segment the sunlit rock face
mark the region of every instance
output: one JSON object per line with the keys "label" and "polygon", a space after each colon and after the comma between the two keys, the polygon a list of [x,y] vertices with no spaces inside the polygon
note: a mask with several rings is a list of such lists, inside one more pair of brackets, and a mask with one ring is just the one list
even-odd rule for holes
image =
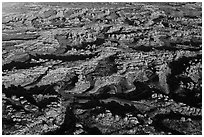
{"label": "sunlit rock face", "polygon": [[105,2],[83,3],[77,2],[59,3],[39,2],[7,3],[3,2],[2,7],[2,134],[7,135],[110,135],[170,135],[202,135],[202,129],[202,7],[202,3],[197,2],[151,3],[116,3]]}

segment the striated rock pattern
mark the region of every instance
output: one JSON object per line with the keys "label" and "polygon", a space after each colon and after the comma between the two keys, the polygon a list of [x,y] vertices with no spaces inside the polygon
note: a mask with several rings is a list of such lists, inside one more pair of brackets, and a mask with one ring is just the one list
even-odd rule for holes
{"label": "striated rock pattern", "polygon": [[7,135],[88,135],[97,134],[110,135],[114,134],[159,135],[202,135],[202,129],[202,7],[202,3],[197,2],[163,3],[74,3],[31,3],[3,3],[2,20],[2,134]]}

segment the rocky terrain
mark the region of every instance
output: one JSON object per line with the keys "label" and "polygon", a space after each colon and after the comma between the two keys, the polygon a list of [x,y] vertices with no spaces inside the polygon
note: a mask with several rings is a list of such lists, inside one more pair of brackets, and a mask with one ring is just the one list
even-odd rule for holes
{"label": "rocky terrain", "polygon": [[2,126],[2,134],[7,135],[31,135],[99,134],[108,135],[112,134],[165,135],[202,135],[202,129],[202,15],[202,3],[110,3],[3,3],[2,20]]}

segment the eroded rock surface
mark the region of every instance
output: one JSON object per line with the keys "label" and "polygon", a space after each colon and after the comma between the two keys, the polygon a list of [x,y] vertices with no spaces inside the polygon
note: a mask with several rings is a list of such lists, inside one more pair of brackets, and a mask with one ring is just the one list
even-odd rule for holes
{"label": "eroded rock surface", "polygon": [[170,134],[201,135],[202,131],[202,11],[202,3],[191,2],[187,3],[180,3],[3,3],[2,22],[2,126],[2,134],[9,135],[33,135],[98,134],[108,134],[166,135]]}

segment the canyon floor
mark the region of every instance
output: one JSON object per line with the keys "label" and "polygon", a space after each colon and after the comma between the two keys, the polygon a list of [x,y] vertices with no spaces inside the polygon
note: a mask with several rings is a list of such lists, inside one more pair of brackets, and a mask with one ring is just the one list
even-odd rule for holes
{"label": "canyon floor", "polygon": [[111,3],[107,2],[79,3],[66,3],[60,2],[52,3],[25,2],[21,3],[2,3],[2,135],[9,135],[111,135],[115,134],[124,135],[132,134],[143,135],[202,135],[202,3],[191,2],[187,3],[182,2],[176,3]]}

